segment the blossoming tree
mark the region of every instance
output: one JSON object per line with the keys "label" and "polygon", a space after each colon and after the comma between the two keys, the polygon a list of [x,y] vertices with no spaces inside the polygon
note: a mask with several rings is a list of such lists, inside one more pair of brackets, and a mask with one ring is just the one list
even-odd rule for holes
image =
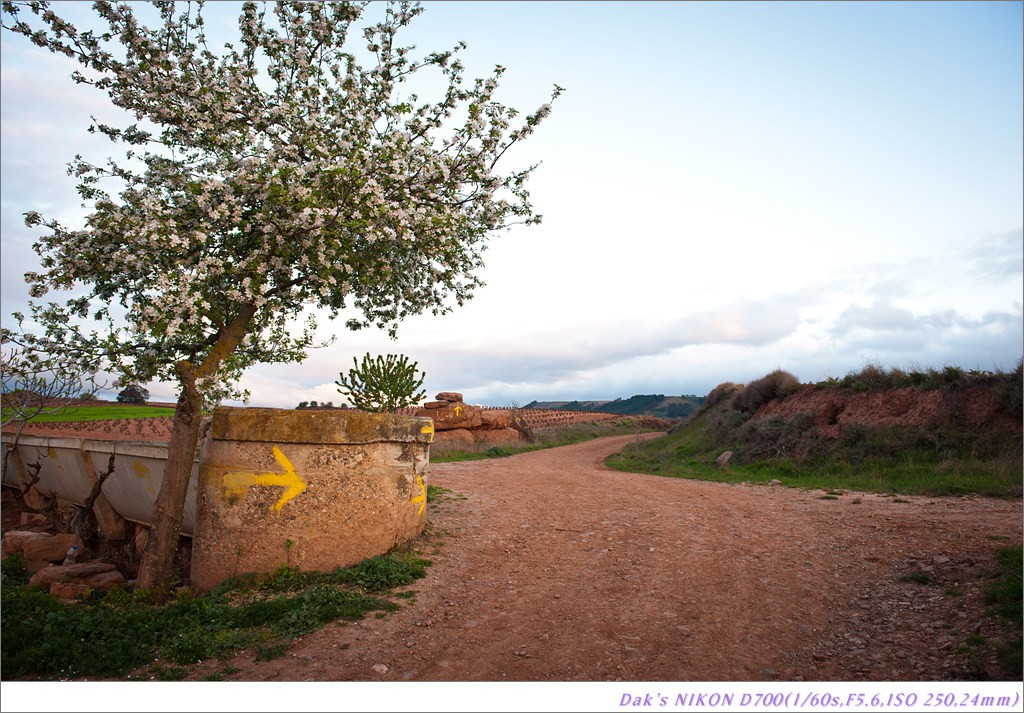
{"label": "blossoming tree", "polygon": [[[368,5],[380,18],[362,20],[363,62],[349,49],[367,4],[279,2],[269,8],[249,1],[240,6],[237,41],[215,54],[208,45],[201,4],[94,2],[98,29],[78,29],[43,2],[4,2],[3,28],[79,62],[73,81],[95,87],[136,120],[126,127],[95,123],[88,128],[126,146],[124,158],[97,165],[77,156],[68,167],[91,211],[80,227],[68,227],[28,210],[25,223],[42,231],[35,245],[43,269],[25,275],[35,299],[52,290],[75,290],[65,299],[31,303],[33,330],[17,337],[34,348],[102,360],[125,383],[172,380],[180,386],[163,485],[156,500],[153,528],[142,561],[138,585],[164,597],[168,591],[203,406],[237,394],[237,378],[253,363],[300,361],[314,344],[315,324],[307,317],[301,330],[290,328],[308,306],[326,309],[333,319],[347,306],[355,309],[348,328],[376,325],[393,333],[407,315],[444,312],[472,296],[487,235],[515,223],[537,223],[525,184],[535,166],[500,174],[496,167],[509,147],[527,137],[550,112],[550,103],[523,117],[493,98],[504,68],[468,83],[457,55],[465,46],[418,56],[395,38],[423,9],[411,4]],[[426,71],[441,79],[437,101],[422,101],[411,91],[414,73]],[[157,21],[144,25],[144,11]]]}

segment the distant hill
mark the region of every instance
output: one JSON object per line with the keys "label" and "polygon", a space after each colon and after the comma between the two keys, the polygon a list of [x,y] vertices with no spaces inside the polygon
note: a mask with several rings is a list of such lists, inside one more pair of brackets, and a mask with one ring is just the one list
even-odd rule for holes
{"label": "distant hill", "polygon": [[620,415],[650,415],[662,418],[686,418],[704,402],[705,397],[692,395],[670,396],[657,394],[653,395],[635,395],[625,399],[618,398],[610,401],[551,401],[545,402],[533,401],[523,408],[587,411],[609,413]]}

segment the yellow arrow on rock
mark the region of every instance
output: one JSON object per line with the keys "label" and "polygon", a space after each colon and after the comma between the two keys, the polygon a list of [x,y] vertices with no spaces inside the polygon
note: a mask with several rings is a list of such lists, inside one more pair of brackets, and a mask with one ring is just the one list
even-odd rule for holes
{"label": "yellow arrow on rock", "polygon": [[422,427],[420,433],[429,435],[428,443],[432,443],[434,438],[435,430],[432,420],[431,423]]}
{"label": "yellow arrow on rock", "polygon": [[273,454],[278,463],[283,467],[285,472],[279,473],[228,472],[223,475],[223,486],[226,494],[244,497],[248,488],[254,486],[283,486],[287,488],[272,509],[280,512],[285,504],[303,492],[307,487],[306,482],[296,473],[292,464],[278,447],[274,445]]}
{"label": "yellow arrow on rock", "polygon": [[416,515],[422,514],[425,508],[426,500],[426,489],[421,475],[417,475],[416,480],[421,492],[420,496],[413,497],[410,502],[415,503],[419,502],[421,504]]}
{"label": "yellow arrow on rock", "polygon": [[454,406],[454,411],[457,416],[460,415],[461,411],[462,411],[462,407],[458,405]]}

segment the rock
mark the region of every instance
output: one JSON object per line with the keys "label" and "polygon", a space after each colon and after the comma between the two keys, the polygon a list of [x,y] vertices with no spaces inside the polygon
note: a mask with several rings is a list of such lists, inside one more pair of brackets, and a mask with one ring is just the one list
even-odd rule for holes
{"label": "rock", "polygon": [[481,428],[489,430],[494,430],[511,428],[515,428],[515,422],[514,415],[509,411],[481,411]]}
{"label": "rock", "polygon": [[51,566],[39,571],[30,578],[29,585],[49,591],[55,584],[75,584],[95,589],[109,589],[125,583],[125,579],[113,564],[104,562],[88,562],[64,566]]}
{"label": "rock", "polygon": [[417,409],[415,416],[425,416],[433,419],[435,432],[456,429],[476,428],[482,425],[481,408],[460,403],[455,403],[444,408],[430,409]]}
{"label": "rock", "polygon": [[521,442],[520,435],[518,431],[512,428],[504,428],[495,430],[479,430],[470,432],[473,436],[476,443],[491,446],[517,444]]}
{"label": "rock", "polygon": [[734,453],[733,451],[725,451],[716,459],[715,463],[716,467],[723,467],[727,465]]}
{"label": "rock", "polygon": [[37,527],[47,527],[50,523],[48,517],[42,513],[22,512],[20,518],[20,526]]}
{"label": "rock", "polygon": [[438,400],[436,401],[428,401],[423,404],[423,408],[430,410],[444,408],[452,404],[452,402],[445,400]]}
{"label": "rock", "polygon": [[58,582],[51,585],[49,592],[52,596],[67,600],[72,600],[83,594],[90,592],[93,588],[83,584],[73,583],[62,583]]}
{"label": "rock", "polygon": [[437,432],[433,441],[432,448],[440,451],[447,450],[457,450],[470,448],[476,443],[473,433],[466,429],[455,429],[452,430]]}
{"label": "rock", "polygon": [[387,665],[378,663],[372,666],[371,670],[379,675],[384,675],[389,672],[389,668]]}
{"label": "rock", "polygon": [[76,546],[81,553],[84,548],[81,538],[74,534],[58,534],[41,539],[33,540],[26,542],[23,548],[23,554],[26,559],[33,560],[40,560],[54,562],[63,562],[70,548]]}
{"label": "rock", "polygon": [[26,560],[26,570],[29,575],[32,575],[46,568],[55,566],[55,563],[45,560]]}
{"label": "rock", "polygon": [[16,530],[12,530],[2,535],[2,556],[7,557],[16,554],[20,555],[24,557],[24,547],[27,542],[34,540],[48,539],[53,536],[51,534],[30,531]]}
{"label": "rock", "polygon": [[932,558],[932,563],[935,565],[942,565],[947,563],[950,561],[948,557],[937,555]]}
{"label": "rock", "polygon": [[463,394],[456,392],[440,392],[435,395],[435,399],[457,403],[461,403],[463,400]]}
{"label": "rock", "polygon": [[772,668],[765,667],[767,668],[762,669],[762,673],[766,676],[770,678],[776,678],[780,676],[780,672]]}

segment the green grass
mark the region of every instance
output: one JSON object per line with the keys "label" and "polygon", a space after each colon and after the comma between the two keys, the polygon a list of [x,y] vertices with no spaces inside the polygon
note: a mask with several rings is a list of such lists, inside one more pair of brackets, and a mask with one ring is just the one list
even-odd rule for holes
{"label": "green grass", "polygon": [[393,588],[404,586],[425,575],[429,561],[407,552],[395,552],[327,573],[305,572],[287,566],[267,575],[247,575],[227,581],[205,596],[194,598],[186,594],[163,606],[148,605],[145,595],[121,589],[94,592],[72,607],[28,585],[24,564],[17,556],[3,561],[0,656],[1,678],[55,680],[88,677],[124,677],[159,660],[163,665],[152,669],[150,674],[162,680],[181,680],[188,672],[181,668],[206,659],[227,659],[244,650],[253,650],[257,659],[268,660],[286,652],[293,639],[313,631],[334,620],[356,620],[373,611],[383,613],[397,610],[400,606],[383,595]]}
{"label": "green grass", "polygon": [[[121,404],[101,406],[89,406],[71,407],[66,411],[58,413],[43,414],[31,419],[29,423],[75,422],[105,420],[169,417],[174,415],[175,408],[150,406]],[[4,409],[2,418],[6,422],[10,414],[9,409]]]}
{"label": "green grass", "polygon": [[1008,634],[1002,632],[991,639],[974,634],[968,635],[960,650],[971,658],[975,667],[984,678],[989,677],[983,662],[993,652],[1011,680],[1019,680],[1024,666],[1024,638],[1020,635],[1024,627],[1024,587],[1021,582],[1024,571],[1024,547],[1017,545],[1012,547],[1000,547],[995,551],[996,571],[990,574],[991,582],[985,592],[985,603],[989,606],[985,615],[1002,619],[1009,623]]}
{"label": "green grass", "polygon": [[998,569],[995,581],[986,592],[986,603],[992,605],[994,613],[1015,623],[1018,629],[1024,628],[1024,586],[1022,586],[1022,571],[1024,571],[1024,548],[1019,545],[1015,547],[1002,547],[997,549],[996,558]]}
{"label": "green grass", "polygon": [[[763,483],[775,479],[790,487],[926,495],[959,495],[973,493],[1002,497],[1019,495],[1021,466],[1019,437],[987,437],[951,432],[920,433],[908,430],[862,427],[838,442],[828,443],[783,424],[777,428],[779,450],[789,449],[791,453],[773,457],[750,455],[775,444],[762,433],[758,434],[764,441],[755,446],[743,438],[742,424],[731,431],[716,426],[706,417],[698,417],[674,434],[629,445],[606,460],[607,466],[624,471],[732,483]],[[727,449],[736,453],[726,468],[715,467],[715,458]],[[720,437],[723,430],[737,440],[729,441]]]}

